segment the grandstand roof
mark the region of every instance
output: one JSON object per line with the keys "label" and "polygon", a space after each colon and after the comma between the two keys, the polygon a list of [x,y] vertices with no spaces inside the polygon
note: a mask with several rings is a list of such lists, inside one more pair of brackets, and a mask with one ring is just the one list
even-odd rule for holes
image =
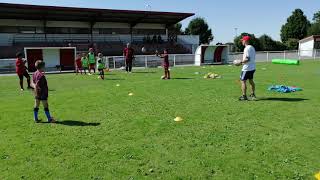
{"label": "grandstand roof", "polygon": [[68,7],[46,6],[32,5],[18,4],[0,3],[0,17],[3,19],[11,19],[40,20],[63,21],[75,21],[98,22],[115,22],[128,23],[134,26],[138,23],[153,23],[171,25],[179,22],[195,14],[191,13],[186,13],[166,12],[144,11],[123,10],[103,9],[82,8]]}

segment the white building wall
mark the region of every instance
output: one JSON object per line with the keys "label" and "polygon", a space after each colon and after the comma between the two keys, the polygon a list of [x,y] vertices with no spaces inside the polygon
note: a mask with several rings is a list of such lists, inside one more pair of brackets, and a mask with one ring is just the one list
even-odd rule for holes
{"label": "white building wall", "polygon": [[105,22],[96,22],[93,28],[130,28],[130,25],[127,23],[121,23]]}
{"label": "white building wall", "polygon": [[195,44],[199,45],[200,41],[199,39],[199,35],[178,35],[177,38],[178,43],[181,44]]}
{"label": "white building wall", "polygon": [[50,68],[55,67],[60,64],[60,49],[44,49],[42,50],[43,54],[43,59],[46,64],[46,67]]}
{"label": "white building wall", "polygon": [[163,24],[154,24],[144,23],[140,23],[136,25],[133,29],[164,29],[167,27]]}
{"label": "white building wall", "polygon": [[85,22],[69,21],[47,21],[46,26],[49,27],[62,27],[79,28],[90,28],[90,24],[89,22]]}
{"label": "white building wall", "polygon": [[314,43],[314,39],[310,39],[309,41],[299,43],[299,46],[300,56],[311,57],[313,57]]}

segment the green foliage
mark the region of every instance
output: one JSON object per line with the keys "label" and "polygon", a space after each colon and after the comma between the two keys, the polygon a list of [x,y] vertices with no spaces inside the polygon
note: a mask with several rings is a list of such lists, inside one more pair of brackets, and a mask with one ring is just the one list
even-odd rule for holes
{"label": "green foliage", "polygon": [[314,35],[320,35],[320,22],[318,23],[312,23],[310,28],[308,30],[308,34],[309,36]]}
{"label": "green foliage", "polygon": [[209,44],[213,39],[212,31],[207,23],[204,18],[199,18],[199,17],[190,21],[190,22],[188,26],[185,31],[186,34],[191,35],[199,35],[200,37],[200,43],[203,44]]}
{"label": "green foliage", "polygon": [[320,11],[318,11],[318,12],[314,14],[313,19],[314,23],[320,23]]}
{"label": "green foliage", "polygon": [[293,39],[291,38],[286,41],[286,45],[289,50],[298,50],[299,44],[299,39]]}
{"label": "green foliage", "polygon": [[[256,84],[259,101],[251,102],[238,102],[237,97],[241,95],[238,83],[240,68],[225,66],[172,68],[171,72],[174,79],[167,81],[160,80],[162,69],[149,69],[130,74],[117,71],[106,74],[106,80],[102,81],[95,76],[84,76],[71,74],[47,75],[49,90],[49,101],[52,114],[61,124],[34,124],[33,119],[33,96],[31,91],[20,92],[17,76],[0,76],[1,101],[0,106],[0,179],[156,179],[312,179],[315,173],[319,171],[320,134],[319,93],[319,61],[303,61],[300,66],[274,65],[270,63],[257,63]],[[271,84],[282,84],[302,87],[304,91],[288,94],[270,93],[266,89]],[[203,79],[203,75],[209,72],[221,74],[223,78],[215,80]],[[185,120],[178,123],[172,120],[179,115]],[[44,120],[45,115],[41,107],[38,116]],[[135,96],[127,96],[130,91]]]}
{"label": "green foliage", "polygon": [[256,51],[260,51],[261,49],[259,39],[256,38],[254,34],[245,33],[245,32],[243,33],[234,39],[234,43],[236,48],[236,51],[238,51],[242,52],[244,50],[244,46],[243,46],[241,41],[242,37],[247,35],[251,37],[250,44],[255,47]]}
{"label": "green foliage", "polygon": [[286,42],[290,39],[302,39],[307,36],[308,30],[309,26],[310,28],[310,23],[309,21],[301,9],[295,9],[290,17],[288,17],[286,24],[283,25],[281,29],[281,38],[282,42]]}
{"label": "green foliage", "polygon": [[180,23],[176,23],[178,24],[175,24],[169,27],[168,29],[170,34],[175,35],[179,35],[184,34],[184,33],[182,29],[182,24]]}
{"label": "green foliage", "polygon": [[259,37],[259,41],[261,50],[264,51],[281,51],[286,49],[286,45],[281,42],[277,41],[274,41],[270,36],[266,35],[263,35]]}

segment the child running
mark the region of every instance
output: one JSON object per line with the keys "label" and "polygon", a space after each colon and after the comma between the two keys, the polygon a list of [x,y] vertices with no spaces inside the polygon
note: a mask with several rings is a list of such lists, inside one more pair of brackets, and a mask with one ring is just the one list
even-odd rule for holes
{"label": "child running", "polygon": [[97,78],[102,78],[100,79],[104,80],[104,74],[105,64],[103,60],[103,54],[101,53],[98,54],[97,63],[97,68],[99,72],[99,77]]}
{"label": "child running", "polygon": [[49,123],[54,123],[56,122],[54,118],[52,117],[51,116],[49,111],[48,96],[48,88],[47,81],[45,77],[44,68],[45,68],[45,64],[43,61],[39,60],[37,62],[36,60],[35,66],[37,70],[33,75],[33,81],[35,89],[35,97],[34,116],[34,121],[37,123],[41,122],[40,121],[38,117],[38,113],[40,104],[40,102],[42,102],[47,119]]}

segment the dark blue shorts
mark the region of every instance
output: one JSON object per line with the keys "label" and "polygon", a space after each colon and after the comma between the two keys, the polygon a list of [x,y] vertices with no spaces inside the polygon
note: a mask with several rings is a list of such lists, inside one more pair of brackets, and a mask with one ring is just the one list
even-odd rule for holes
{"label": "dark blue shorts", "polygon": [[240,80],[243,81],[245,81],[249,79],[250,80],[252,80],[254,77],[255,70],[251,71],[242,71],[240,76]]}

